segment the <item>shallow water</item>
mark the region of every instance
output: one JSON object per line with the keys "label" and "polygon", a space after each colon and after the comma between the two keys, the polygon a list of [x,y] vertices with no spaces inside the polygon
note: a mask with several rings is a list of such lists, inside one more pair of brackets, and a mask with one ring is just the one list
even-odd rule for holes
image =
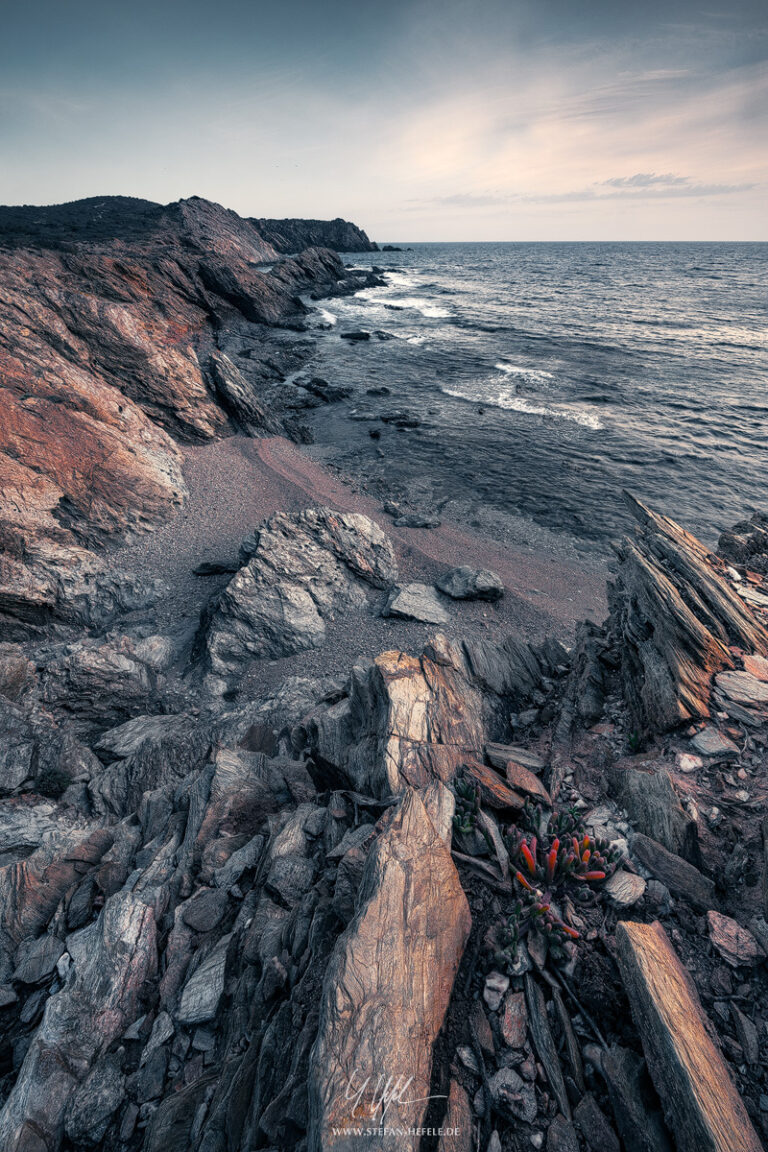
{"label": "shallow water", "polygon": [[[324,303],[317,322],[325,325],[312,367],[318,375],[356,388],[353,404],[366,409],[408,409],[424,421],[414,434],[384,428],[375,445],[364,422],[353,425],[343,409],[318,416],[316,436],[334,446],[338,464],[355,469],[362,457],[384,448],[390,479],[402,488],[413,482],[437,500],[464,496],[480,505],[586,539],[605,541],[627,525],[621,490],[627,488],[712,542],[721,529],[755,508],[768,508],[768,336],[768,245],[762,244],[423,244],[401,253],[376,253],[348,257],[357,266],[383,265],[388,271],[388,285]],[[383,330],[395,339],[350,343],[339,334],[356,329]],[[366,397],[365,389],[385,385],[392,391],[385,399]]]}

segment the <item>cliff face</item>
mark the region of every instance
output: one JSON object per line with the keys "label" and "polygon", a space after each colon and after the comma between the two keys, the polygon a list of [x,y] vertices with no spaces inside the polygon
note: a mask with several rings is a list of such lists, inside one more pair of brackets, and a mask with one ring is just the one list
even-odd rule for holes
{"label": "cliff face", "polygon": [[[284,419],[270,412],[264,389],[281,378],[290,350],[274,345],[276,328],[301,325],[305,310],[299,295],[332,293],[346,275],[338,256],[327,250],[312,250],[284,261],[249,222],[217,205],[195,198],[164,207],[143,201],[109,198],[49,208],[0,209],[0,616],[13,629],[71,614],[74,585],[88,577],[102,599],[110,581],[95,578],[95,558],[83,551],[106,537],[149,526],[169,516],[186,496],[177,442],[201,442],[243,427],[250,431],[291,431]],[[243,347],[229,337],[249,329],[248,354],[237,364]]]}
{"label": "cliff face", "polygon": [[357,252],[378,251],[378,245],[370,241],[366,233],[355,225],[340,218],[331,221],[286,219],[254,219],[250,221],[262,237],[281,253],[291,253],[300,251],[309,246],[319,246],[329,248],[339,252]]}

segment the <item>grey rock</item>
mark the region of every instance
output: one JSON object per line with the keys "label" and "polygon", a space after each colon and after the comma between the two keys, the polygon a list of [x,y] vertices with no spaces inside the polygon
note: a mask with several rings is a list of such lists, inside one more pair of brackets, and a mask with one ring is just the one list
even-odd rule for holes
{"label": "grey rock", "polygon": [[388,599],[382,615],[386,617],[394,617],[432,624],[444,624],[449,622],[450,617],[437,596],[433,588],[422,583],[411,583],[394,589]]}
{"label": "grey rock", "polygon": [[175,1014],[177,1021],[184,1025],[203,1023],[215,1017],[224,991],[228,949],[232,935],[226,935],[216,945],[187,980],[182,991],[179,1006]]}
{"label": "grey rock", "polygon": [[436,586],[440,591],[454,599],[475,599],[495,601],[504,595],[504,586],[500,577],[494,571],[482,569],[474,569],[468,566],[460,566],[450,570],[436,581]]}
{"label": "grey rock", "polygon": [[441,523],[440,519],[438,518],[417,514],[403,514],[394,519],[394,526],[397,527],[432,529],[440,527]]}
{"label": "grey rock", "polygon": [[692,745],[700,755],[711,760],[719,761],[736,760],[739,755],[739,750],[732,740],[722,734],[712,725],[707,725],[695,734],[691,741]]}
{"label": "grey rock", "polygon": [[55,972],[57,963],[65,950],[63,942],[54,935],[44,935],[35,940],[23,942],[17,951],[16,958],[16,967],[13,977],[15,981],[26,984],[35,984],[43,981]]}
{"label": "grey rock", "polygon": [[226,892],[218,889],[199,892],[182,906],[181,916],[186,925],[197,932],[206,933],[217,927],[227,910],[229,902]]}
{"label": "grey rock", "polygon": [[113,1117],[125,1097],[125,1082],[117,1057],[107,1055],[101,1059],[72,1097],[66,1108],[64,1127],[67,1137],[76,1147],[95,1147],[102,1140]]}
{"label": "grey rock", "polygon": [[209,669],[218,676],[228,676],[244,662],[254,658],[279,657],[321,646],[325,638],[325,621],[341,611],[365,611],[368,607],[368,589],[389,587],[398,576],[392,545],[379,526],[365,516],[320,508],[292,514],[280,513],[267,520],[241,547],[242,568],[209,608],[203,627],[203,640]]}

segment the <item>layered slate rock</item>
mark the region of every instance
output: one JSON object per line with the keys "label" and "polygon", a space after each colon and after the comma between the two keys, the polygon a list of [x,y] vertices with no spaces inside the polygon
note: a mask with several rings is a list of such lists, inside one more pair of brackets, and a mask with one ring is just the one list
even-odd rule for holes
{"label": "layered slate rock", "polygon": [[331,764],[342,773],[358,791],[378,797],[400,793],[407,785],[421,787],[435,779],[449,783],[468,757],[474,757],[484,743],[486,724],[497,723],[506,703],[522,701],[539,683],[543,672],[531,649],[511,641],[501,645],[456,644],[439,633],[418,658],[396,651],[384,653],[371,662],[360,663],[353,669],[345,697],[308,715],[296,735],[320,762]]}
{"label": "layered slate rock", "polygon": [[712,676],[735,667],[730,645],[762,656],[768,655],[768,633],[725,578],[725,564],[669,518],[658,515],[628,496],[639,526],[635,540],[625,539],[617,549],[620,565],[615,585],[608,590],[611,609],[610,627],[620,651],[625,697],[642,731],[663,732],[691,719],[708,717]]}
{"label": "layered slate rock", "polygon": [[203,642],[209,668],[217,675],[227,677],[249,659],[283,656],[323,645],[327,621],[340,612],[369,610],[369,590],[389,587],[398,575],[392,544],[377,524],[361,514],[337,512],[328,508],[312,508],[299,513],[278,513],[259,527],[240,549],[243,566],[212,604],[203,623]]}
{"label": "layered slate rock", "polygon": [[[407,1090],[387,1110],[387,1126],[394,1130],[380,1140],[383,1149],[417,1149],[420,1137],[395,1135],[396,1127],[418,1128],[426,1111],[432,1064],[432,1046],[442,1024],[471,923],[468,905],[447,845],[436,831],[419,793],[409,788],[385,831],[374,844],[365,867],[355,918],[334,949],[324,981],[318,1038],[312,1053],[310,1080],[311,1149],[316,1152],[352,1150],[359,1145],[358,1137],[333,1134],[334,1127],[380,1120],[375,1104],[375,1085],[394,1075]],[[369,1090],[356,1102],[355,1090],[367,1081]]]}

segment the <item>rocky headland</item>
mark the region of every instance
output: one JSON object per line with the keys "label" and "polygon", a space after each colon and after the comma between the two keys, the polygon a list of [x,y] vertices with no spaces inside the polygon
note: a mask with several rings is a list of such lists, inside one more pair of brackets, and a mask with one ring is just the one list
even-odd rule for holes
{"label": "rocky headland", "polygon": [[724,533],[717,553],[630,496],[637,531],[616,544],[616,563],[605,597],[600,574],[501,548],[425,510],[379,504],[302,454],[308,408],[335,400],[333,383],[310,376],[312,301],[369,284],[331,249],[355,238],[345,223],[246,220],[197,198],[165,207],[116,197],[52,208],[0,209],[0,1148],[9,1152],[238,1152],[375,1148],[451,1152],[752,1152],[768,1132],[768,530],[760,515]]}

